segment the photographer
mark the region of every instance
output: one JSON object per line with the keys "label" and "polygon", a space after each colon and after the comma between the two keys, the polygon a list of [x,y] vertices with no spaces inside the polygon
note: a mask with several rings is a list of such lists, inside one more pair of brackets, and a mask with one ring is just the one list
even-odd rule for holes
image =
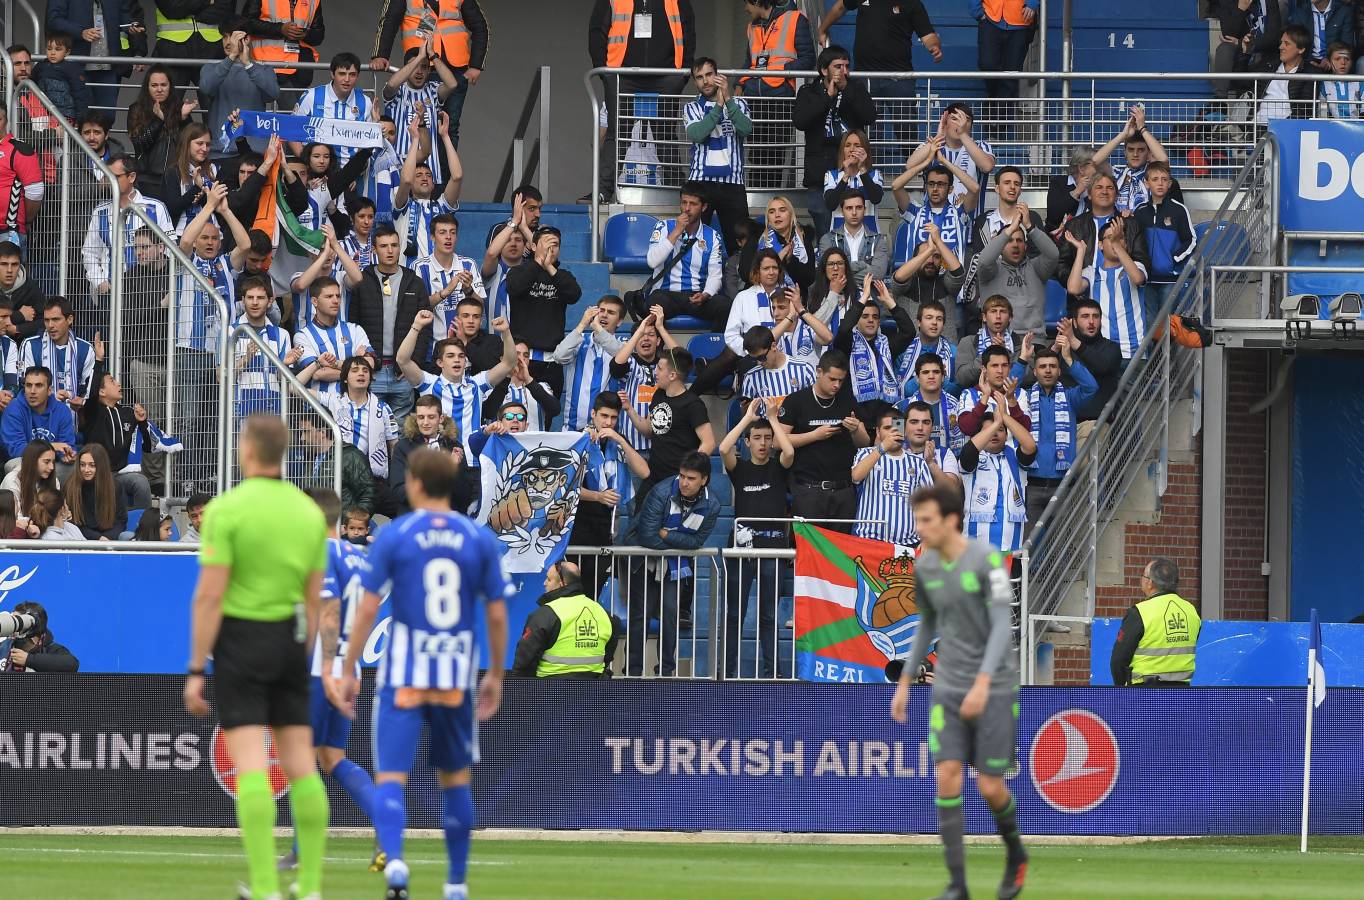
{"label": "photographer", "polygon": [[56,642],[52,633],[48,628],[46,610],[37,602],[23,602],[14,609],[15,618],[21,620],[17,624],[28,624],[21,621],[26,617],[32,617],[32,625],[15,633],[11,640],[8,654],[0,662],[0,670],[15,672],[77,672],[79,667],[79,661],[67,647]]}

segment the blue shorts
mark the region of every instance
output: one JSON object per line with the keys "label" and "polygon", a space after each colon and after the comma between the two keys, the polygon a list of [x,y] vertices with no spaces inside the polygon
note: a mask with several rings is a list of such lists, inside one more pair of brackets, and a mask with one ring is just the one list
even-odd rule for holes
{"label": "blue shorts", "polygon": [[353,722],[332,705],[325,695],[321,678],[314,675],[311,679],[310,706],[310,719],[313,732],[313,746],[318,747],[325,746],[345,750],[348,744]]}
{"label": "blue shorts", "polygon": [[477,726],[474,714],[474,693],[467,693],[463,705],[456,707],[426,705],[401,710],[394,705],[394,688],[387,687],[376,693],[373,726],[375,772],[411,772],[424,723],[430,727],[429,763],[439,771],[456,772],[476,764],[479,758]]}

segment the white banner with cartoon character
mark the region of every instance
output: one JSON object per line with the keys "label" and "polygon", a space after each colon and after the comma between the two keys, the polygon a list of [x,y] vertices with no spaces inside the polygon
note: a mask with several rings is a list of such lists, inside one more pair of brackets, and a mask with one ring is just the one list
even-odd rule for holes
{"label": "white banner with cartoon character", "polygon": [[585,473],[590,437],[586,432],[525,432],[517,434],[491,435],[480,456],[482,490],[478,521],[488,526],[506,548],[505,562],[508,573],[542,573],[561,558],[569,540],[578,503],[578,493]]}

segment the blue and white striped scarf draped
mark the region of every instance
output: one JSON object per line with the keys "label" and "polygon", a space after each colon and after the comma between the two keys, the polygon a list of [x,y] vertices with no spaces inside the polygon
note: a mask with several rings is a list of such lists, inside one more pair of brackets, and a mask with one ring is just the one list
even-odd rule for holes
{"label": "blue and white striped scarf draped", "polygon": [[[697,535],[705,517],[693,510],[708,496],[708,489],[703,487],[701,492],[694,500],[684,503],[681,496],[679,482],[674,477],[672,486],[668,512],[663,527],[670,532],[678,532],[690,535]],[[690,557],[668,556],[668,579],[674,581],[679,581],[691,577],[693,573]]]}
{"label": "blue and white striped scarf draped", "polygon": [[145,446],[141,428],[135,429],[132,443],[130,447],[127,464],[123,472],[136,472],[141,471],[144,455],[149,452],[172,453],[178,452],[184,449],[183,445],[179,439],[165,434],[156,424],[148,420],[147,424],[149,433],[152,443],[150,447]]}
{"label": "blue and white striped scarf draped", "polygon": [[878,331],[875,342],[875,354],[869,340],[855,329],[852,336],[851,373],[854,398],[860,403],[878,399],[894,404],[899,398],[899,389],[887,337]]}
{"label": "blue and white striped scarf draped", "polygon": [[955,203],[948,202],[941,211],[934,211],[927,202],[917,209],[911,220],[911,232],[913,243],[911,250],[928,240],[927,223],[932,222],[938,227],[943,242],[961,259],[965,258],[964,250],[969,242],[969,219]]}
{"label": "blue and white striped scarf draped", "polygon": [[[976,348],[977,356],[982,357],[987,347],[994,343],[987,326],[982,326],[979,330],[977,335]],[[1011,354],[1015,351],[1014,339],[1011,331],[1006,330],[1003,336],[1003,345],[1009,350]]]}
{"label": "blue and white striped scarf draped", "polygon": [[[1074,459],[1074,441],[1075,423],[1067,392],[1063,384],[1058,381],[1053,390],[1053,413],[1056,448],[1059,454],[1055,467],[1057,471],[1064,471],[1070,468]],[[1035,442],[1040,439],[1041,427],[1041,394],[1040,385],[1035,384],[1028,392],[1032,436]]]}
{"label": "blue and white striped scarf draped", "polygon": [[945,378],[952,379],[954,348],[945,336],[940,336],[931,349],[924,348],[922,338],[916,337],[900,356],[897,365],[897,377],[902,393],[908,393],[907,388],[908,382],[915,379],[915,365],[919,357],[928,351],[938,355],[943,362]]}
{"label": "blue and white striped scarf draped", "polygon": [[48,334],[44,333],[33,340],[39,341],[39,353],[34,357],[37,364],[46,368],[52,373],[54,391],[60,389],[69,391],[76,396],[81,396],[81,376],[84,370],[86,360],[93,352],[91,345],[69,334],[66,348],[59,348],[62,355],[62,364],[58,367],[57,362],[59,349]]}
{"label": "blue and white striped scarf draped", "polygon": [[[793,226],[792,232],[792,258],[808,265],[809,259],[809,254],[799,227]],[[758,249],[771,249],[780,253],[786,242],[771,228],[767,228],[759,240]],[[788,273],[783,272],[783,278],[786,286],[793,286],[795,283]]]}

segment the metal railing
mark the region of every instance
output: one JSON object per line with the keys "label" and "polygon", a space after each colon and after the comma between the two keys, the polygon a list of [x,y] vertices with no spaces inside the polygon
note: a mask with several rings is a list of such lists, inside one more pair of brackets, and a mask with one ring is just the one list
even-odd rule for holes
{"label": "metal railing", "polygon": [[[1272,80],[1364,82],[1364,76],[1327,77],[1315,74],[1237,73],[1226,79],[1215,73],[1016,72],[875,73],[877,78],[913,80],[922,88],[918,98],[875,98],[879,115],[869,134],[876,163],[887,186],[913,147],[936,131],[940,113],[952,102],[965,102],[975,110],[974,136],[989,140],[999,165],[1013,164],[1024,170],[1025,188],[1040,192],[1052,177],[1067,174],[1068,156],[1075,146],[1102,146],[1123,129],[1132,103],[1143,102],[1149,130],[1161,140],[1184,187],[1220,191],[1234,182],[1266,131],[1262,119],[1287,113],[1285,102],[1258,98],[1256,89],[1238,100],[1206,94],[1207,82],[1225,80],[1248,86]],[[691,145],[681,130],[681,107],[696,94],[642,95],[613,91],[616,101],[608,137],[616,143],[612,160],[602,160],[597,118],[601,104],[595,82],[610,78],[690,75],[683,69],[611,68],[590,69],[583,78],[593,117],[592,185],[600,184],[601,165],[612,164],[618,197],[625,203],[669,203],[687,174]],[[745,143],[747,184],[751,193],[803,191],[804,140],[791,124],[792,98],[747,98],[756,130]],[[963,86],[983,80],[1015,80],[1035,83],[1034,95],[1007,102],[984,100]],[[1159,91],[1131,96],[1133,82],[1159,85]],[[770,72],[727,68],[726,76],[771,76]],[[1188,84],[1188,97],[1168,97],[1171,82]],[[594,233],[600,235],[600,204],[592,204]],[[801,84],[816,72],[782,72]],[[1061,96],[1042,95],[1056,82],[1062,87]],[[1124,158],[1120,147],[1110,159],[1119,164]],[[631,141],[637,125],[641,137]],[[854,70],[854,81],[866,77]],[[1311,111],[1321,112],[1315,99]]]}
{"label": "metal railing", "polygon": [[[549,196],[549,180],[552,155],[550,151],[552,132],[550,126],[551,98],[551,68],[546,65],[540,66],[530,86],[513,134],[512,143],[492,196],[495,203],[510,200],[510,194],[519,185],[529,183],[531,171],[537,172],[539,189],[544,196]],[[538,133],[527,154],[526,141],[532,119],[538,108]]]}
{"label": "metal railing", "polygon": [[[1192,401],[1197,427],[1202,352],[1172,344],[1165,324],[1172,313],[1207,317],[1211,302],[1209,269],[1233,254],[1248,253],[1252,258],[1272,253],[1273,229],[1265,161],[1269,140],[1259,141],[1213,220],[1227,226],[1210,231],[1197,249],[1121,377],[1114,396],[1101,411],[1093,430],[1040,519],[1035,523],[1020,553],[1023,570],[1023,611],[1029,617],[1055,615],[1075,588],[1082,590],[1083,616],[1093,617],[1098,583],[1099,543],[1135,481],[1144,474],[1154,478],[1157,496],[1165,494],[1169,465],[1171,402]],[[1252,279],[1254,266],[1228,277],[1228,290],[1265,290],[1265,285]],[[1024,683],[1033,681],[1036,644],[1023,647]],[[1029,629],[1038,641],[1044,629]]]}

